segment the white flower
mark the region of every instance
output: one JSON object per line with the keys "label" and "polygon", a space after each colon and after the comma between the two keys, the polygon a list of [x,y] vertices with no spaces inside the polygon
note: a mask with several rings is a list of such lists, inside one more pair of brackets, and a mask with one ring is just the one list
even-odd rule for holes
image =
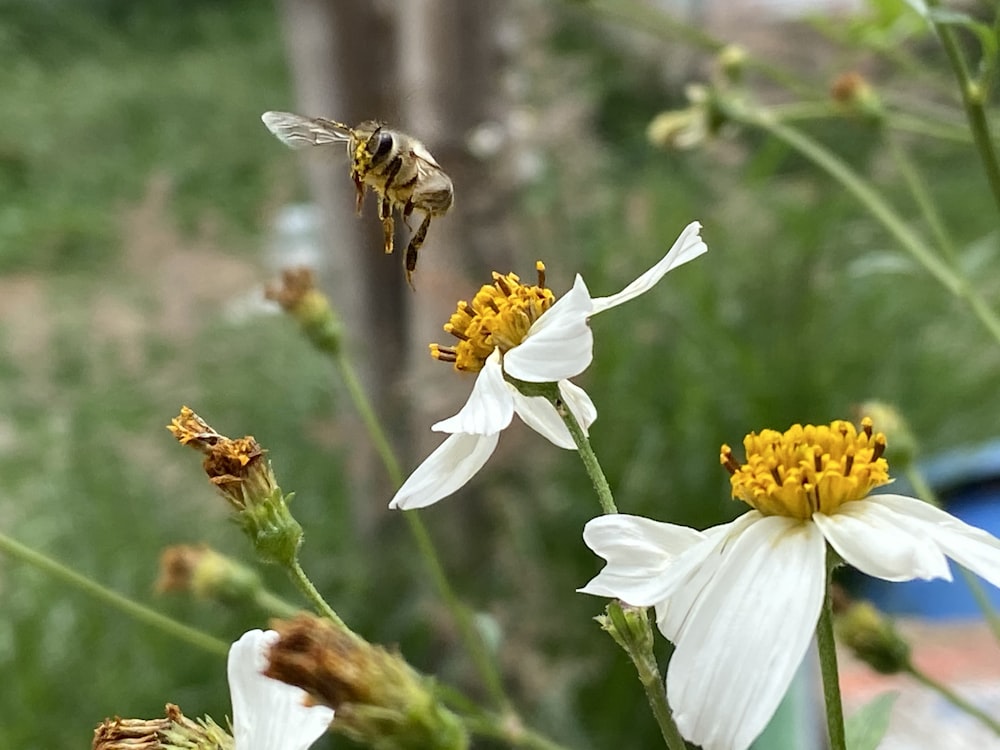
{"label": "white flower", "polygon": [[233,732],[235,740],[235,750],[306,750],[326,731],[334,716],[334,711],[326,706],[305,706],[306,691],[262,675],[267,666],[267,650],[278,638],[278,633],[271,631],[251,630],[243,635],[230,649],[228,661],[228,677],[233,707]]}
{"label": "white flower", "polygon": [[795,427],[783,434],[768,430],[746,438],[747,464],[738,465],[724,446],[722,460],[732,474],[733,495],[756,507],[729,523],[701,531],[635,516],[607,515],[588,522],[583,540],[608,563],[580,592],[617,598],[636,606],[654,606],[659,630],[677,646],[668,667],[666,690],[678,727],[685,738],[707,750],[742,750],[750,745],[773,715],[812,639],[825,595],[828,543],[844,561],[869,575],[891,581],[951,577],[946,556],[996,585],[1000,585],[1000,540],[912,497],[888,494],[868,495],[872,487],[889,482],[882,434],[872,435],[870,419],[857,434],[849,423],[836,422],[829,427]]}
{"label": "white flower", "polygon": [[431,429],[451,435],[407,478],[390,503],[390,508],[411,509],[431,505],[461,488],[481,469],[496,448],[500,434],[516,413],[526,424],[559,447],[573,450],[576,445],[558,413],[544,396],[525,397],[505,376],[531,383],[557,383],[563,400],[585,432],[597,417],[596,408],[584,390],[568,381],[587,369],[593,358],[593,335],[587,321],[591,316],[617,306],[647,292],[669,271],[708,251],[699,234],[700,223],[690,223],[667,253],[658,263],[614,296],[592,298],[582,277],[577,275],[572,289],[557,301],[544,286],[544,266],[539,265],[539,285],[522,286],[516,276],[494,274],[494,287],[484,287],[471,305],[462,302],[446,329],[462,340],[457,349],[432,346],[434,357],[455,363],[457,369],[479,371],[470,398],[458,414],[433,425]]}

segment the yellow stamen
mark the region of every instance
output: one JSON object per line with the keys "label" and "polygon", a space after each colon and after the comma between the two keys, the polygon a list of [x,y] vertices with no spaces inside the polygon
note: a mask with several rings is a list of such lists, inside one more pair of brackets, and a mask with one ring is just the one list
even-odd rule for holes
{"label": "yellow stamen", "polygon": [[827,426],[795,425],[784,433],[768,430],[747,435],[744,441],[746,464],[738,464],[728,444],[722,446],[720,460],[731,475],[732,495],[767,515],[782,515],[806,520],[817,512],[829,515],[835,513],[843,503],[864,499],[874,488],[889,482],[888,463],[882,456],[885,450],[885,435],[873,432],[873,421],[867,417],[862,420],[860,432],[849,422],[838,420]]}
{"label": "yellow stamen", "polygon": [[505,275],[493,272],[493,284],[483,286],[471,301],[459,301],[456,310],[444,326],[445,331],[459,340],[454,347],[431,344],[431,355],[436,359],[454,364],[455,370],[473,372],[481,370],[486,360],[498,346],[502,354],[519,345],[525,338],[531,326],[555,301],[555,296],[545,285],[545,266],[540,261],[536,263],[538,285],[522,285],[518,276],[512,273]]}

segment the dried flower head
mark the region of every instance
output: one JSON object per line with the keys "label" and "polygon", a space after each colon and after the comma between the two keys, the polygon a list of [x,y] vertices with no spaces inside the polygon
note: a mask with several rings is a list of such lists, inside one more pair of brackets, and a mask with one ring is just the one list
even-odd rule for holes
{"label": "dried flower head", "polygon": [[343,328],[326,295],[317,287],[314,272],[307,267],[285,269],[282,273],[281,283],[269,285],[265,290],[266,298],[277,303],[297,321],[311,341],[322,350],[334,352],[338,351],[343,338]]}
{"label": "dried flower head", "polygon": [[302,529],[288,511],[287,504],[292,496],[283,495],[274,475],[265,451],[252,436],[232,439],[219,433],[185,405],[167,428],[182,445],[189,445],[204,454],[203,467],[211,482],[237,512],[236,520],[250,537],[262,558],[270,562],[288,563],[295,559],[302,539]]}
{"label": "dried flower head", "polygon": [[438,701],[431,682],[412,669],[401,656],[369,643],[350,631],[335,627],[327,621],[309,614],[301,614],[294,619],[271,622],[279,637],[269,651],[269,665],[264,675],[304,689],[313,700],[334,709],[336,717],[331,729],[360,742],[383,748],[454,748],[458,750],[468,747],[468,736],[460,721]]}
{"label": "dried flower head", "polygon": [[175,704],[166,704],[165,718],[151,719],[106,719],[94,732],[92,750],[234,750],[234,739],[209,718],[196,721],[187,718]]}

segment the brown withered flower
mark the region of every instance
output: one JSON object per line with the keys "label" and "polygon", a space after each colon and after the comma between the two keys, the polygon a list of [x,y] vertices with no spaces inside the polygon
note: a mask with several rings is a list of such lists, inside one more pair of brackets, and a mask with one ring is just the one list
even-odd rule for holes
{"label": "brown withered flower", "polygon": [[194,721],[184,716],[178,706],[167,703],[164,718],[152,719],[107,719],[95,729],[91,750],[234,750],[234,739],[210,719]]}
{"label": "brown withered flower", "polygon": [[302,529],[286,507],[292,495],[283,495],[275,477],[265,449],[251,436],[232,439],[221,434],[185,405],[167,428],[181,444],[190,446],[204,454],[203,467],[210,480],[237,513],[235,518],[250,538],[261,557],[267,561],[288,565],[295,560],[302,538]]}
{"label": "brown withered flower", "polygon": [[386,749],[411,750],[465,750],[470,740],[460,720],[440,702],[433,689],[433,682],[418,673],[398,654],[367,642],[356,634],[335,627],[325,620],[309,614],[301,614],[294,619],[274,621],[270,624],[280,635],[268,654],[269,663],[265,675],[304,689],[313,701],[334,708],[336,717],[330,729],[363,743]]}

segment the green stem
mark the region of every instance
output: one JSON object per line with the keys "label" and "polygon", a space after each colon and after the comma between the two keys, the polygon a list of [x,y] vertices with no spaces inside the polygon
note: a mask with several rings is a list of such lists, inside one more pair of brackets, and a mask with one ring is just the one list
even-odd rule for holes
{"label": "green stem", "polygon": [[934,236],[943,255],[950,260],[954,261],[956,257],[956,252],[933,199],[924,180],[903,146],[899,143],[897,138],[890,135],[887,139],[890,151],[897,166]]}
{"label": "green stem", "polygon": [[[954,31],[949,25],[936,22],[932,14],[931,18],[959,84],[960,92],[974,142],[987,177],[996,206],[1000,211],[1000,164],[990,131],[985,106],[986,92],[979,82],[973,81],[957,41]],[[928,0],[927,4],[929,8],[936,8],[940,4],[935,0]]]}
{"label": "green stem", "polygon": [[[476,627],[468,608],[460,601],[449,580],[428,530],[415,509],[403,513],[410,532],[438,593],[456,623],[460,637],[495,705],[503,712],[509,711],[511,704],[504,689],[499,671],[481,632]],[[403,483],[404,477],[399,462],[370,401],[347,356],[339,350],[333,355],[350,397],[382,462],[391,481],[397,487]]]}
{"label": "green stem", "polygon": [[586,434],[575,417],[562,399],[558,389],[558,385],[553,383],[546,396],[553,405],[569,431],[577,447],[579,455],[591,480],[604,514],[614,514],[618,512],[610,486]]}
{"label": "green stem", "polygon": [[[991,631],[995,640],[1000,644],[1000,615],[993,606],[979,578],[963,567],[958,566],[959,572],[971,592]],[[904,476],[913,488],[915,494],[918,498],[935,507],[942,507],[937,495],[927,482],[923,474],[911,464],[904,471]]]}
{"label": "green stem", "polygon": [[949,267],[911,230],[909,226],[869,184],[859,176],[840,158],[801,132],[777,121],[766,112],[748,109],[733,102],[719,102],[719,106],[732,120],[763,130],[790,146],[825,171],[847,189],[897,240],[912,257],[953,295],[965,301],[975,315],[997,342],[1000,342],[1000,319],[968,282]]}
{"label": "green stem", "polygon": [[139,622],[148,625],[207,652],[225,656],[230,648],[228,643],[175,620],[107,588],[43,554],[5,535],[0,532],[0,549],[12,557],[30,565],[106,604]]}
{"label": "green stem", "polygon": [[846,738],[835,643],[829,581],[817,627],[817,639],[826,709],[827,726],[831,750],[846,750]]}
{"label": "green stem", "polygon": [[300,608],[282,598],[265,588],[261,587],[253,593],[253,603],[264,612],[271,616],[286,619],[291,618],[299,612]]}
{"label": "green stem", "polygon": [[465,716],[461,717],[462,721],[466,728],[471,734],[496,739],[516,748],[524,748],[528,750],[568,750],[564,746],[515,722],[511,722],[507,717],[490,715],[480,716]]}
{"label": "green stem", "polygon": [[325,600],[305,573],[297,559],[294,559],[286,569],[290,577],[305,597],[321,615],[333,622],[341,630],[350,632],[346,625]]}
{"label": "green stem", "polygon": [[397,486],[401,485],[404,479],[402,471],[391,444],[361,383],[347,355],[340,349],[332,354],[353,405],[361,418],[370,439],[383,464],[392,483]]}
{"label": "green stem", "polygon": [[930,137],[957,143],[968,144],[973,140],[966,129],[942,123],[930,123],[919,117],[894,111],[886,116],[885,124],[892,130]]}
{"label": "green stem", "polygon": [[1000,724],[991,716],[960,696],[949,687],[916,668],[911,662],[905,671],[918,681],[936,692],[962,711],[977,719],[992,730],[995,734],[1000,735]]}
{"label": "green stem", "polygon": [[607,618],[609,622],[604,627],[625,651],[634,665],[652,711],[668,750],[685,750],[686,744],[673,718],[666,694],[664,681],[659,671],[653,650],[654,639],[646,608],[631,608],[627,616],[620,602],[614,601],[607,606]]}

